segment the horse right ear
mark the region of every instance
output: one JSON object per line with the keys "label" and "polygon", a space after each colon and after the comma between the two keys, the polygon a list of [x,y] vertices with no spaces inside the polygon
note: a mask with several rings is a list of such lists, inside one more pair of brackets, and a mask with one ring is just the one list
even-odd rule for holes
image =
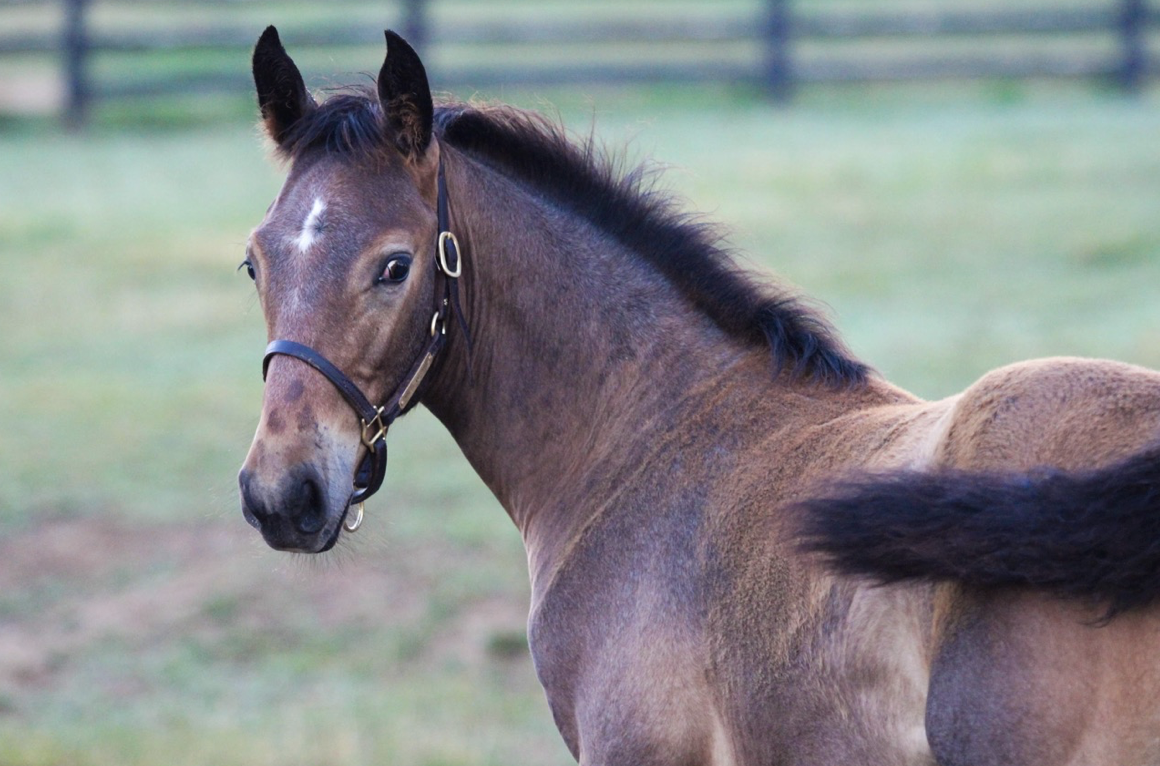
{"label": "horse right ear", "polygon": [[433,122],[433,104],[427,77],[423,64],[414,49],[401,37],[391,30],[386,30],[387,54],[377,79],[377,87],[381,106],[392,138],[403,155],[411,159],[417,159],[425,153],[431,141]]}
{"label": "horse right ear", "polygon": [[253,53],[252,68],[260,110],[267,132],[279,146],[283,145],[289,131],[298,120],[315,108],[316,104],[306,89],[302,75],[283,47],[275,27],[269,25],[260,37]]}

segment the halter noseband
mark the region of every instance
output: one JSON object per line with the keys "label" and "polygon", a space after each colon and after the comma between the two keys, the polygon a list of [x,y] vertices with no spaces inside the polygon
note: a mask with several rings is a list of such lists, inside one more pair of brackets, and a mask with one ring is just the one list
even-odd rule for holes
{"label": "halter noseband", "polygon": [[352,533],[360,526],[363,518],[363,503],[380,488],[385,475],[387,459],[386,435],[391,423],[416,401],[415,397],[434,361],[445,344],[448,311],[453,312],[470,345],[470,341],[458,299],[457,280],[462,272],[462,262],[456,237],[449,229],[448,205],[442,158],[440,158],[437,176],[437,236],[435,246],[435,305],[430,327],[430,338],[408,372],[384,405],[375,408],[356,384],[324,356],[308,346],[289,340],[272,340],[266,348],[262,366],[264,381],[272,357],[276,355],[290,356],[306,363],[324,375],[337,389],[361,418],[361,440],[367,451],[354,480],[354,488],[346,508],[358,504],[357,516],[353,521],[344,519],[343,526]]}

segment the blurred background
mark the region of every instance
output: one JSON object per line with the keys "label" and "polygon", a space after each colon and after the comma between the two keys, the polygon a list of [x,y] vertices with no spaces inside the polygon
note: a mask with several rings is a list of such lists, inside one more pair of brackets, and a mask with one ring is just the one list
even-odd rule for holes
{"label": "blurred background", "polygon": [[536,0],[278,3],[255,0],[0,0],[0,765],[569,764],[531,668],[523,632],[529,589],[520,537],[433,418],[419,410],[393,428],[387,486],[369,505],[365,527],[322,559],[270,552],[240,517],[234,480],[258,419],[265,331],[249,279],[236,272],[247,236],[278,189],[281,176],[259,134],[249,78],[249,50],[265,25],[275,23],[314,91],[369,81],[382,63],[384,27],[402,30],[423,54],[435,89],[458,97],[500,99],[555,114],[574,130],[669,167],[665,180],[695,208],[726,224],[744,257],[827,304],[849,345],[887,377],[927,398],[950,395],[993,366],[1041,354],[1108,356],[1160,368],[1160,104],[1153,78],[1160,60],[1160,4],[1136,0],[653,0],[649,2]]}

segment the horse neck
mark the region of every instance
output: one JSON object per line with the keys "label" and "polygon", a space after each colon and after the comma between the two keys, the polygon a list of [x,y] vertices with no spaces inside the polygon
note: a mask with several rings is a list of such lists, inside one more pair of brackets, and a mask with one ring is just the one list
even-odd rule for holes
{"label": "horse neck", "polygon": [[606,477],[625,466],[640,466],[657,438],[667,438],[702,417],[707,403],[733,396],[738,414],[760,399],[764,407],[783,392],[773,384],[768,350],[729,337],[707,317],[681,299],[665,279],[587,221],[549,205],[517,183],[450,150],[446,162],[453,228],[463,245],[466,268],[461,282],[464,308],[473,343],[470,372],[462,333],[452,325],[447,356],[423,402],[444,424],[523,534],[535,576],[538,561],[548,561],[619,489]]}

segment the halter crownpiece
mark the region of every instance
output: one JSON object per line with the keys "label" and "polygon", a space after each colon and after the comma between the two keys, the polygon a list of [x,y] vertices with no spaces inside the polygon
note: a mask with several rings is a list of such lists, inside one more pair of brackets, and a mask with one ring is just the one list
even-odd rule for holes
{"label": "halter crownpiece", "polygon": [[271,341],[266,348],[262,368],[264,381],[272,356],[279,355],[293,357],[313,367],[333,384],[360,417],[361,425],[360,438],[367,451],[356,473],[353,490],[346,508],[357,505],[357,514],[354,520],[344,518],[343,527],[353,533],[362,523],[364,502],[380,488],[385,475],[387,459],[386,435],[391,424],[416,401],[415,397],[446,340],[446,315],[449,310],[454,313],[470,349],[470,339],[458,297],[457,280],[462,273],[462,260],[455,235],[450,231],[447,195],[442,158],[440,157],[437,178],[437,231],[435,247],[435,305],[430,327],[430,338],[387,402],[381,406],[374,406],[355,383],[324,356],[310,347],[293,341],[280,339]]}

